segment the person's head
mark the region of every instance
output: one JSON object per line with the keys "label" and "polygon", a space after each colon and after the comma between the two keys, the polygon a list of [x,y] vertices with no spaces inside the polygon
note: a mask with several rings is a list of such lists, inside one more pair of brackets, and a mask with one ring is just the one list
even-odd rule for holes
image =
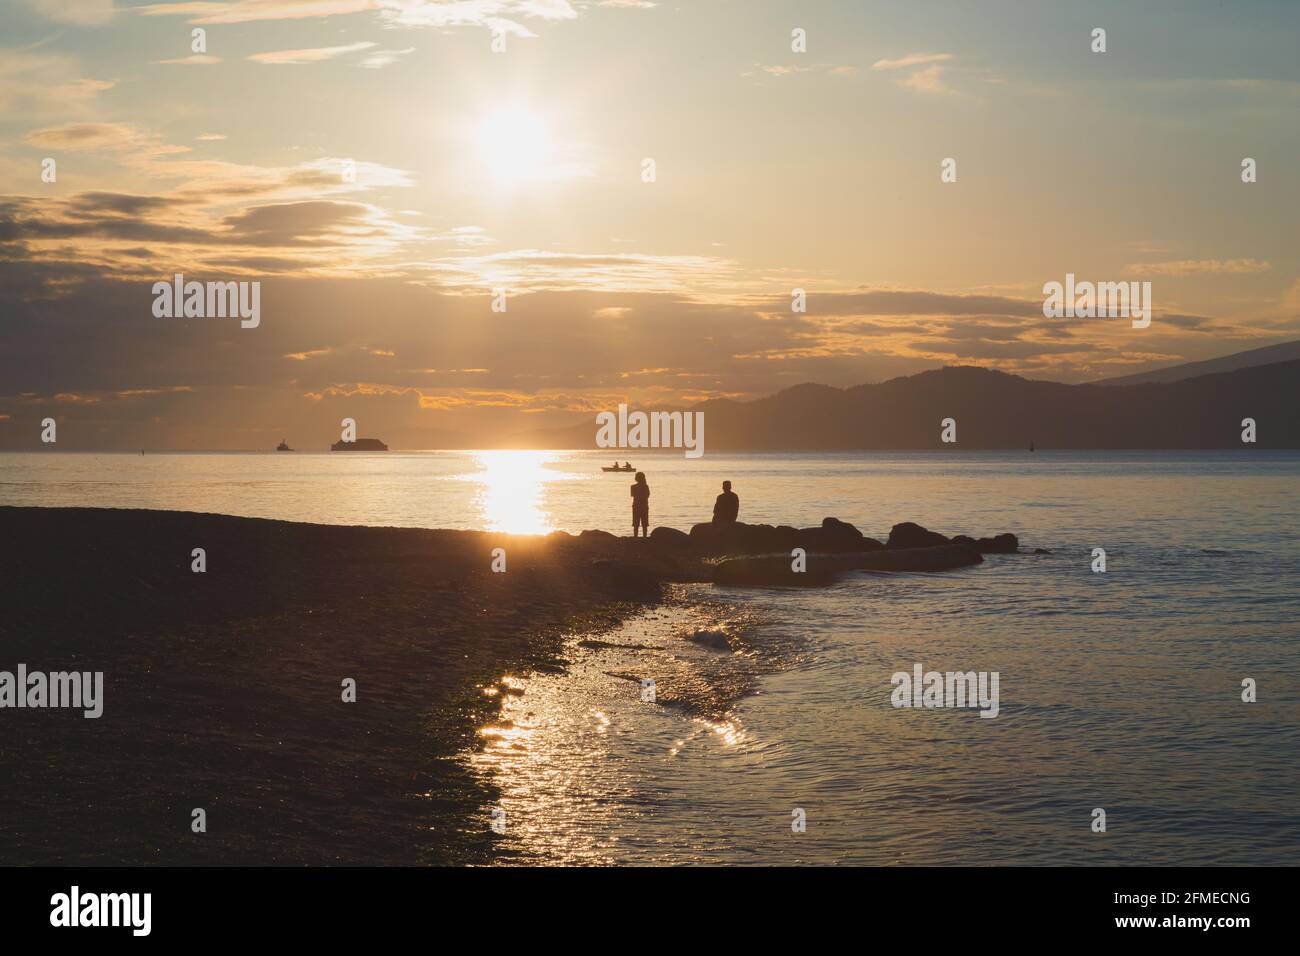
{"label": "person's head", "polygon": [[725,480],[722,485],[724,492],[728,492],[731,491],[732,484],[729,480]]}
{"label": "person's head", "polygon": [[635,480],[637,483],[644,484],[646,480],[645,474],[642,472],[637,472],[635,476]]}

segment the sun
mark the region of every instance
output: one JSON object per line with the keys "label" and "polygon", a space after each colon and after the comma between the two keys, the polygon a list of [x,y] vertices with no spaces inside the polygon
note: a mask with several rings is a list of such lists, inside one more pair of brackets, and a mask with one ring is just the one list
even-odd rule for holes
{"label": "sun", "polygon": [[545,121],[538,113],[523,107],[509,107],[495,110],[482,118],[477,127],[478,149],[486,170],[498,184],[507,185],[544,178],[551,154],[550,136]]}

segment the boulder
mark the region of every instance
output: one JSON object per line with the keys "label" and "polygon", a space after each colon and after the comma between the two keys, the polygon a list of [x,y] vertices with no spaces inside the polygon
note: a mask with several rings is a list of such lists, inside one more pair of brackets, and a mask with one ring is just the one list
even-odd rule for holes
{"label": "boulder", "polygon": [[1009,554],[1017,553],[1019,547],[1017,535],[1009,533],[1003,533],[990,538],[980,538],[977,542],[977,549],[982,553]]}
{"label": "boulder", "polygon": [[658,546],[675,551],[685,551],[691,548],[691,538],[687,533],[675,528],[664,526],[653,528],[650,534],[650,541]]}
{"label": "boulder", "polygon": [[913,522],[903,522],[892,527],[886,547],[890,549],[905,549],[933,547],[950,543],[948,538],[941,534],[929,530]]}
{"label": "boulder", "polygon": [[690,533],[690,540],[697,552],[705,554],[757,554],[787,551],[796,546],[796,531],[790,528],[767,525],[752,525],[739,522],[728,524],[715,524],[707,522],[694,525]]}
{"label": "boulder", "polygon": [[978,539],[974,539],[966,535],[957,535],[952,538],[952,543],[967,546],[983,554],[999,553],[1003,554],[1016,553],[1018,549],[1018,539],[1014,534],[1005,533],[990,537],[982,537]]}
{"label": "boulder", "polygon": [[828,517],[823,520],[821,527],[801,529],[798,533],[798,545],[810,552],[834,553],[876,550],[881,547],[880,542],[865,537],[853,525],[833,517]]}
{"label": "boulder", "polygon": [[728,634],[720,629],[699,629],[686,636],[687,640],[717,651],[730,651],[730,639]]}

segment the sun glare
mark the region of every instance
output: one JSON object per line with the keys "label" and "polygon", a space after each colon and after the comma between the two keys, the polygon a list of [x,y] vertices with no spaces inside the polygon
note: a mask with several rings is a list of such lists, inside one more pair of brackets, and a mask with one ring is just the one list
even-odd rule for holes
{"label": "sun glare", "polygon": [[481,470],[466,476],[480,484],[479,500],[485,526],[490,530],[514,534],[544,534],[554,530],[551,518],[543,508],[544,484],[564,477],[561,473],[544,466],[556,458],[553,453],[534,451],[484,451],[475,453],[475,459]]}
{"label": "sun glare", "polygon": [[480,122],[477,130],[478,148],[486,169],[498,184],[512,184],[543,177],[551,154],[551,142],[546,124],[538,114],[526,108],[512,107],[497,110],[485,116]]}

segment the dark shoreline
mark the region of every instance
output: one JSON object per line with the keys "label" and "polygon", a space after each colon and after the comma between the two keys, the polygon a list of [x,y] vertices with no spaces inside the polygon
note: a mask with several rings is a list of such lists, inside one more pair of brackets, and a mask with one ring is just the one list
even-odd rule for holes
{"label": "dark shoreline", "polygon": [[[0,624],[0,669],[104,671],[104,715],[87,721],[79,711],[0,708],[0,865],[47,864],[315,865],[324,864],[480,864],[509,859],[509,845],[490,832],[487,811],[498,795],[461,760],[501,705],[492,692],[504,676],[562,667],[565,636],[606,632],[663,597],[664,583],[713,580],[729,584],[816,584],[845,569],[936,570],[979,563],[978,548],[916,537],[931,534],[910,525],[887,547],[832,519],[810,530],[741,525],[720,536],[705,525],[692,534],[659,528],[648,542],[597,532],[526,537],[484,532],[317,525],[209,514],[121,509],[0,507],[0,571],[8,596]],[[792,575],[789,556],[755,557],[793,544],[809,547],[811,575]],[[191,811],[200,806],[207,813],[207,833],[191,833]],[[493,548],[506,549],[507,573],[492,572]],[[343,703],[341,682],[356,679],[357,702]],[[191,571],[192,549],[205,549],[207,571]]]}
{"label": "dark shoreline", "polygon": [[[658,584],[602,561],[605,542],[552,540],[487,533],[312,525],[215,515],[133,510],[0,508],[0,569],[8,596],[0,624],[0,668],[104,671],[104,716],[88,721],[77,711],[0,709],[0,864],[476,864],[502,857],[484,810],[496,795],[456,760],[498,707],[482,690],[510,673],[563,665],[557,658],[564,633],[606,630],[658,598]],[[507,548],[508,573],[495,575],[489,568],[492,547]],[[191,833],[191,809],[206,809],[208,832]],[[341,680],[357,679],[357,702],[341,702]],[[207,572],[189,570],[194,547],[206,549]]]}

